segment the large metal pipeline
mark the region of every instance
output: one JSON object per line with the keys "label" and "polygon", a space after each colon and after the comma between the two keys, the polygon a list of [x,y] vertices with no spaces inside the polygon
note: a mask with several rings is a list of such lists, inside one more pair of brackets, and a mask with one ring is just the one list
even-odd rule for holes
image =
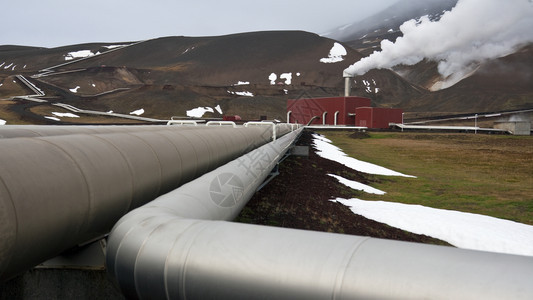
{"label": "large metal pipeline", "polygon": [[[132,209],[142,205],[171,190],[270,141],[272,133],[269,127],[237,128],[224,127],[204,129],[184,129],[176,126],[131,128],[117,126],[118,131],[124,132],[85,134],[66,133],[56,136],[7,138],[0,141],[0,280],[5,280],[69,248],[106,234],[120,217]],[[59,128],[51,131],[63,131]],[[86,130],[78,127],[80,132]]]}
{"label": "large metal pipeline", "polygon": [[109,237],[106,258],[108,270],[127,298],[174,299],[417,299],[532,299],[533,257],[518,256],[344,235],[250,225],[210,220],[230,220],[234,218],[290,144],[294,133],[259,148],[125,215],[114,227]]}
{"label": "large metal pipeline", "polygon": [[[9,125],[7,126],[0,126],[0,139],[20,137],[37,137],[82,134],[95,134],[129,132],[141,132],[148,131],[169,130],[168,125],[82,125],[84,126],[76,125]],[[296,128],[296,124],[289,124],[283,123],[275,124],[271,122],[248,122],[246,125],[250,124],[254,126],[261,125],[272,128],[276,135],[281,136]],[[193,130],[210,129],[214,127],[201,125],[199,126],[173,126],[174,129],[185,130]]]}
{"label": "large metal pipeline", "polygon": [[[115,226],[108,239],[106,259],[108,269],[117,280],[126,296],[132,298],[140,297],[159,298],[167,293],[165,286],[169,275],[171,279],[180,273],[171,257],[167,255],[175,240],[179,239],[180,228],[184,230],[180,222],[187,219],[222,220],[231,220],[236,217],[242,208],[295,140],[302,129],[298,129],[235,160],[210,172],[155,200],[127,214]],[[146,288],[136,295],[140,288],[136,282]],[[176,285],[168,288],[175,289]]]}
{"label": "large metal pipeline", "polygon": [[[81,134],[94,134],[140,132],[148,131],[169,130],[168,125],[82,125],[84,126],[76,125],[10,125],[6,126],[0,126],[0,139],[22,137],[38,137]],[[197,130],[204,129],[209,129],[209,127],[203,126],[174,126],[173,129],[180,130],[189,130],[193,129]]]}

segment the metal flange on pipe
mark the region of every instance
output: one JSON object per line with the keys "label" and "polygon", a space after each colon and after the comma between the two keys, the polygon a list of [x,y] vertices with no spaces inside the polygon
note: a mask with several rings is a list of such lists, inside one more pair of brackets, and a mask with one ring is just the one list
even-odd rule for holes
{"label": "metal flange on pipe", "polygon": [[0,134],[4,137],[0,141],[0,280],[5,280],[70,248],[107,234],[120,217],[129,211],[144,204],[173,189],[270,141],[272,134],[268,128],[259,127],[249,128],[210,127],[200,126],[194,128],[175,126],[65,126],[29,126],[5,126],[0,129]]}
{"label": "metal flange on pipe", "polygon": [[532,299],[533,257],[509,255],[362,237],[227,222],[236,216],[290,145],[299,131],[295,131],[265,145],[190,182],[125,215],[115,226],[109,236],[106,259],[107,269],[127,298],[136,299],[452,299]]}

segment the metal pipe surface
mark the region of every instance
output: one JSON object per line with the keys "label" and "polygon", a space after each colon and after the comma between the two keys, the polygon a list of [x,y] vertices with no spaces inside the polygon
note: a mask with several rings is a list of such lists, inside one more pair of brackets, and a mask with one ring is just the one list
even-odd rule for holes
{"label": "metal pipe surface", "polygon": [[188,183],[125,215],[115,226],[109,236],[106,260],[108,271],[117,282],[125,296],[132,299],[414,299],[532,299],[533,257],[517,256],[354,236],[241,224],[214,220],[230,220],[235,217],[270,171],[297,133],[293,133],[257,149]]}
{"label": "metal pipe surface", "polygon": [[[140,128],[120,129],[121,132],[89,134],[72,134],[27,138],[9,138],[0,140],[0,270],[0,280],[5,280],[47,259],[51,258],[72,247],[108,233],[117,220],[130,210],[142,205],[175,188],[270,141],[271,131],[262,127],[248,128],[210,127],[206,129],[178,129],[173,126],[147,127],[146,131]],[[86,129],[78,126],[80,132],[86,133]],[[56,133],[62,130],[57,128]]]}
{"label": "metal pipe surface", "polygon": [[116,264],[108,265],[109,271],[117,273],[124,296],[134,299],[485,299],[532,299],[533,295],[533,258],[529,257],[467,250],[455,248],[318,232],[224,222],[175,218],[159,210],[160,214],[154,214],[136,225],[127,233],[130,245],[135,245],[137,251],[133,251],[126,245],[120,245]]}
{"label": "metal pipe surface", "polygon": [[174,259],[166,255],[180,234],[180,230],[189,226],[179,222],[188,219],[219,220],[231,220],[236,217],[244,206],[292,144],[302,129],[298,129],[239,158],[182,186],[127,214],[116,224],[109,237],[106,258],[108,270],[119,283],[124,294],[131,298],[142,297],[138,292],[147,297],[158,298],[166,293],[166,277],[178,276],[181,271],[175,268]]}
{"label": "metal pipe surface", "polygon": [[174,126],[170,127],[166,125],[89,125],[85,126],[75,125],[6,125],[4,126],[0,126],[0,139],[20,137],[38,137],[63,135],[84,134],[100,134],[109,133],[132,132],[168,130],[206,129],[205,126],[192,127],[180,126]]}

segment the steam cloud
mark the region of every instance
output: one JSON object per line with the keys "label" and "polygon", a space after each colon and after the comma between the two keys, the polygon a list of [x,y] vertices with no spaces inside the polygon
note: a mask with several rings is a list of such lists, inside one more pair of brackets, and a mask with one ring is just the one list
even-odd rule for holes
{"label": "steam cloud", "polygon": [[425,59],[438,62],[438,71],[447,80],[441,88],[450,87],[475,69],[477,65],[485,60],[504,56],[514,52],[518,46],[533,42],[533,0],[459,0],[457,4],[451,11],[445,12],[439,21],[431,22],[427,16],[422,17],[419,21],[413,20],[407,21],[399,27],[403,34],[394,43],[385,39],[381,43],[382,52],[375,52],[369,56],[362,59],[346,69],[345,73],[356,75],[362,75],[372,69],[390,68],[400,64],[413,65]]}

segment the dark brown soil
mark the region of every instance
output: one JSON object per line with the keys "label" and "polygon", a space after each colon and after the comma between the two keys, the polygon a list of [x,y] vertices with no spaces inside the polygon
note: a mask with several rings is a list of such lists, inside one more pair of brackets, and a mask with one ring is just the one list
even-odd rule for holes
{"label": "dark brown soil", "polygon": [[236,221],[248,223],[300,229],[340,233],[389,239],[445,245],[450,245],[445,242],[423,235],[419,235],[408,232],[374,221],[353,213],[348,207],[339,203],[330,201],[336,197],[347,198],[364,198],[363,192],[353,190],[341,184],[334,178],[326,174],[337,174],[349,179],[368,184],[379,181],[377,177],[355,171],[336,162],[319,157],[313,148],[311,132],[305,130],[296,145],[310,146],[309,157],[291,156],[280,164],[280,174],[254,196],[249,202],[238,217]]}

